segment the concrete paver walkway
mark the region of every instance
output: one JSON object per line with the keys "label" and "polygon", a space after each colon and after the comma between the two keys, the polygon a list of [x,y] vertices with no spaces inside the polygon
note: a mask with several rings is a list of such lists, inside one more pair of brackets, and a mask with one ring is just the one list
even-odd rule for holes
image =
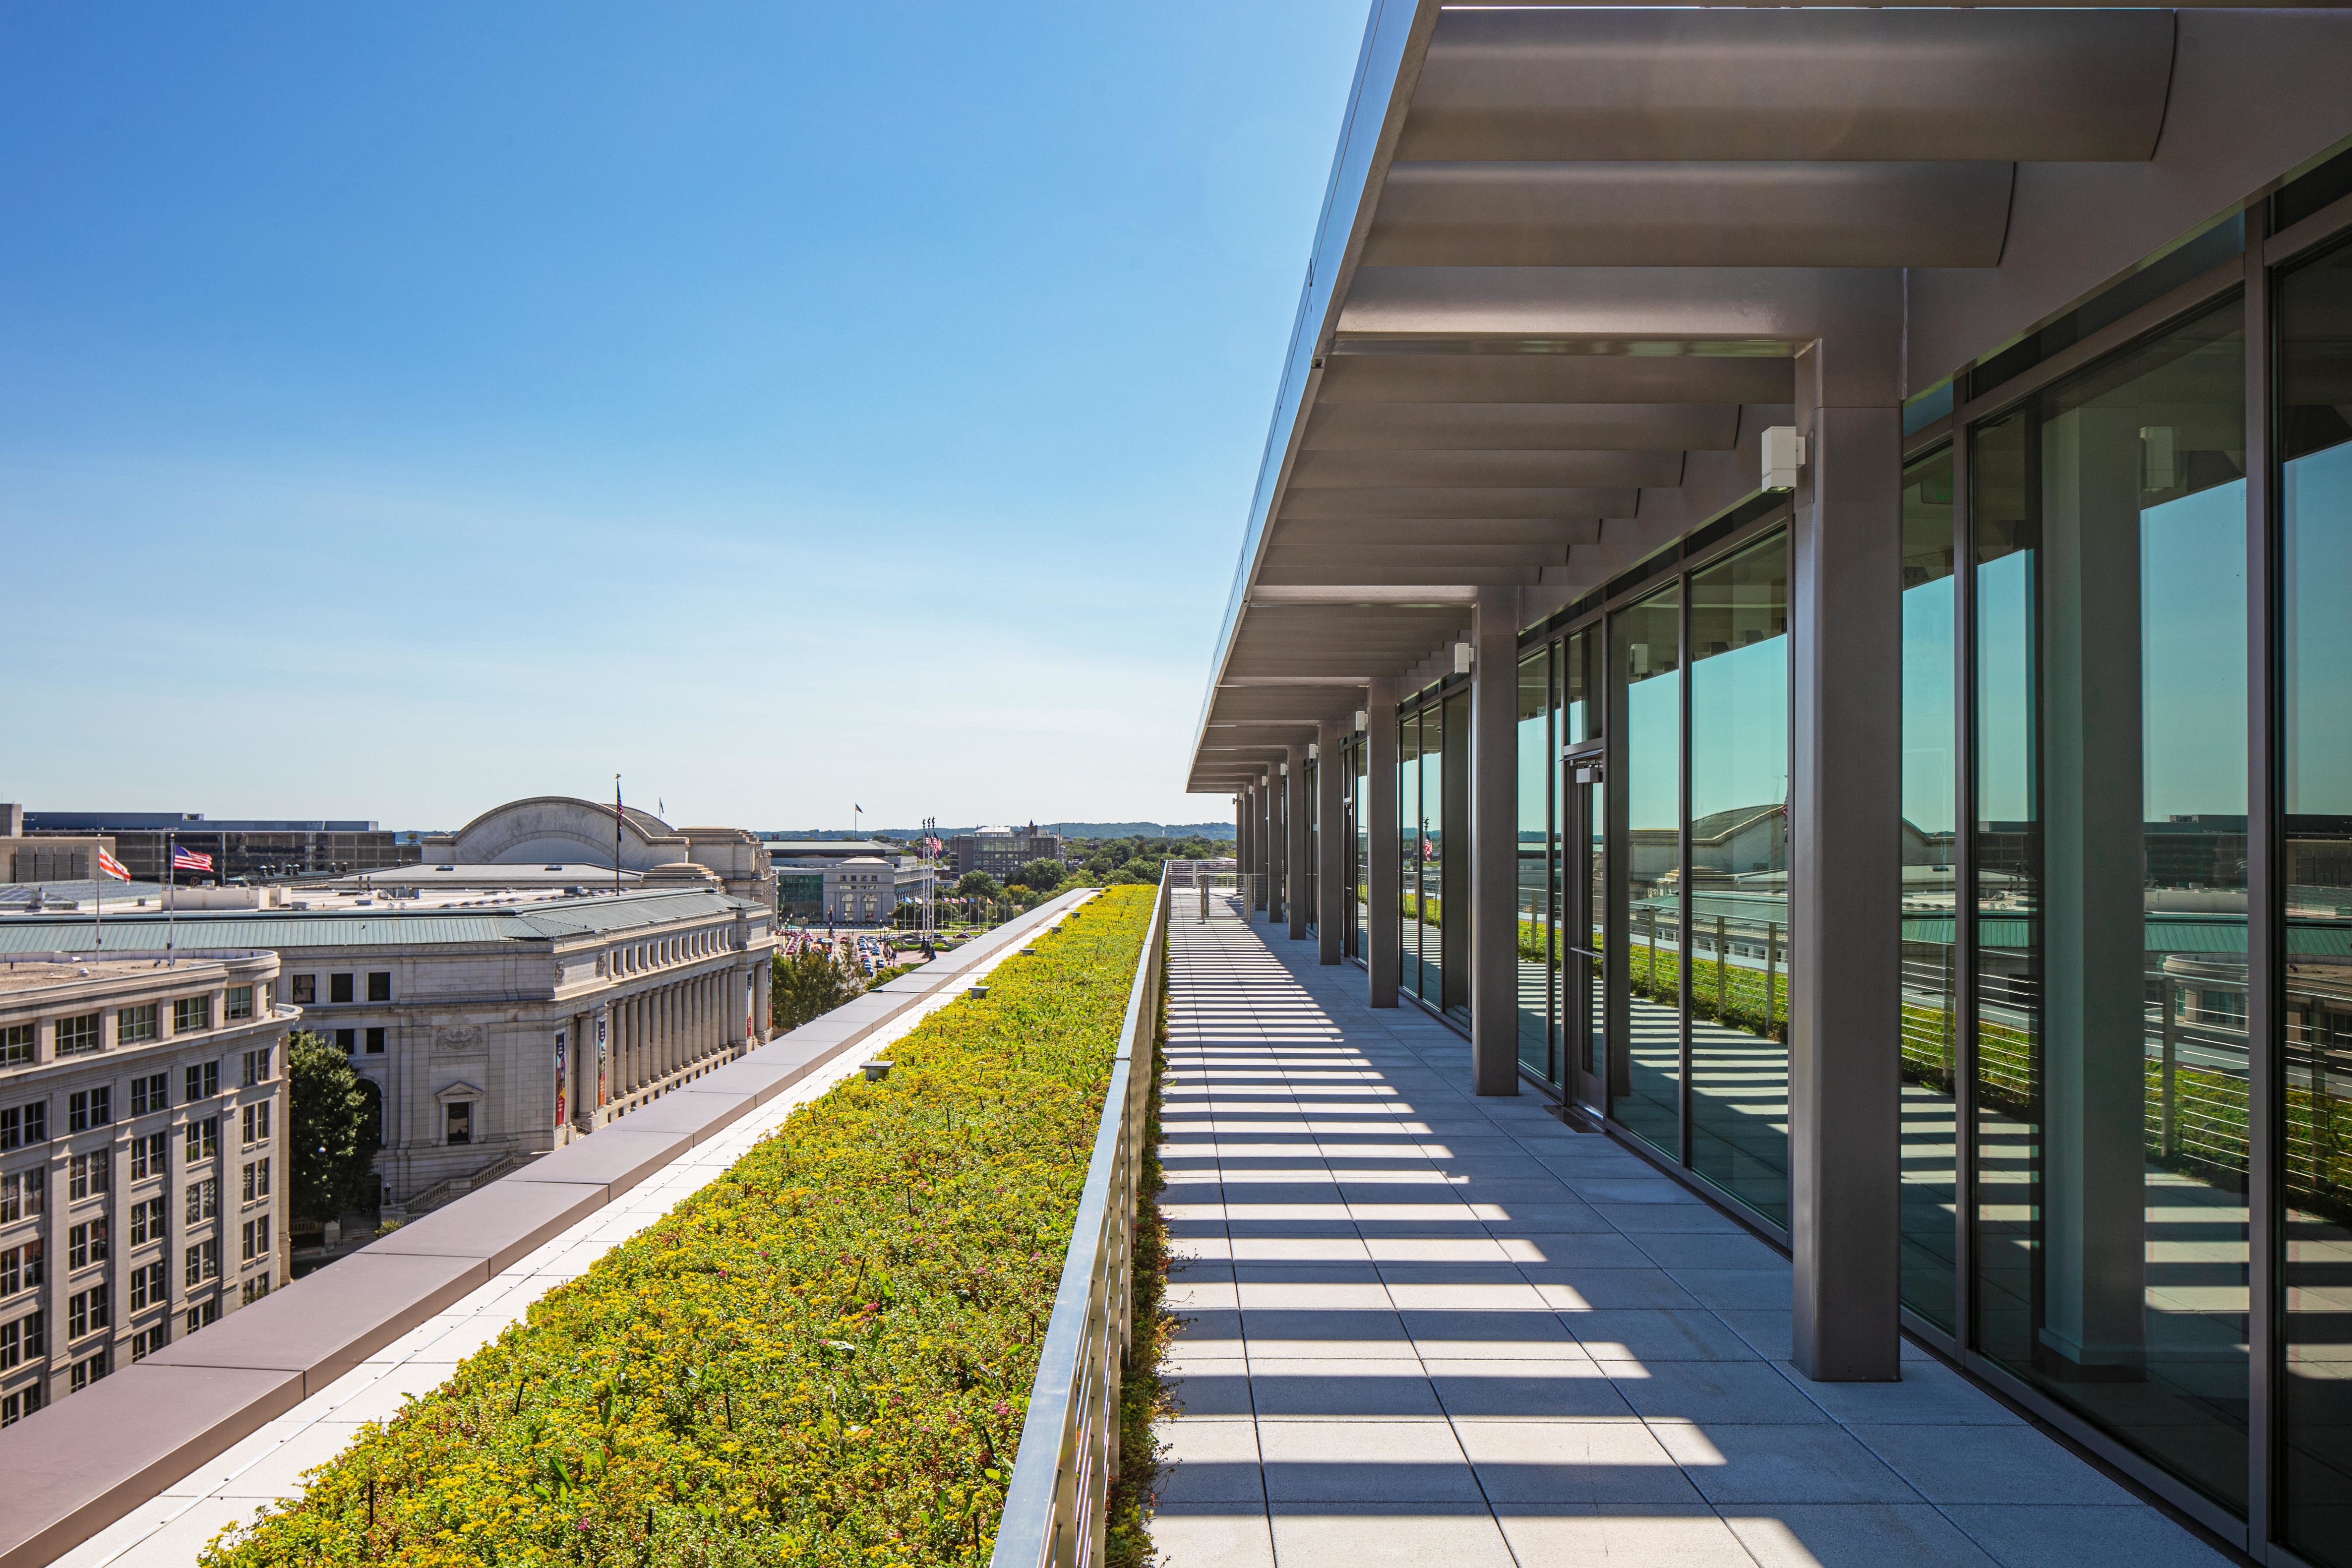
{"label": "concrete paver walkway", "polygon": [[1151,1532],[1169,1568],[1642,1564],[2219,1565],[2223,1558],[1939,1363],[1909,1346],[1900,1384],[1813,1384],[1789,1366],[1790,1276],[1786,1260],[1608,1138],[1570,1131],[1533,1100],[1469,1097],[1465,1041],[1417,1009],[1370,1010],[1360,969],[1317,967],[1314,946],[1228,918],[1173,923],[1163,1204],[1180,1257],[1171,1300],[1187,1320],[1171,1368],[1182,1412],[1161,1429],[1171,1458]]}

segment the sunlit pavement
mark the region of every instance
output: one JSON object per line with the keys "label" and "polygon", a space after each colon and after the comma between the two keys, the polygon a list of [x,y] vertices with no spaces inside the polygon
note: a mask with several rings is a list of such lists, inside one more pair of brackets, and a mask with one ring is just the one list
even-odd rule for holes
{"label": "sunlit pavement", "polygon": [[1169,1568],[1369,1568],[1374,1564],[2219,1564],[2224,1559],[1926,1353],[1909,1346],[1900,1384],[1812,1384],[1789,1368],[1790,1271],[1780,1256],[1608,1138],[1569,1131],[1531,1098],[1476,1100],[1467,1094],[1467,1042],[1412,1006],[1371,1011],[1358,967],[1318,968],[1313,945],[1228,918],[1172,923],[1164,1204],[1179,1256],[1170,1299],[1186,1321],[1169,1369],[1182,1412],[1160,1428],[1169,1457],[1151,1533]]}

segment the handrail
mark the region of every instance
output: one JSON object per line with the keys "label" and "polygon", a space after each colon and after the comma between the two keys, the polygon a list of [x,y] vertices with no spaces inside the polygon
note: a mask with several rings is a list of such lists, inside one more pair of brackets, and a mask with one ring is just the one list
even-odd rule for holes
{"label": "handrail", "polygon": [[1084,1568],[1097,1558],[1106,1542],[1108,1492],[1119,1466],[1119,1388],[1131,1340],[1132,1259],[1167,939],[1171,885],[1164,874],[1131,989],[1108,1090],[993,1546],[991,1568]]}

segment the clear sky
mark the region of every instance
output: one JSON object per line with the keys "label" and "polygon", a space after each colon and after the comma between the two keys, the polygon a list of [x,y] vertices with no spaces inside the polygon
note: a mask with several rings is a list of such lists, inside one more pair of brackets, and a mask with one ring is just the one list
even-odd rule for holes
{"label": "clear sky", "polygon": [[1241,4],[828,6],[763,5],[13,5],[0,13],[0,516],[8,543],[4,799],[43,806],[374,818],[394,827],[451,827],[506,798],[626,790],[676,821],[769,827],[988,819],[1223,818],[1226,803],[1179,791],[1364,17],[1364,0],[1255,0]]}

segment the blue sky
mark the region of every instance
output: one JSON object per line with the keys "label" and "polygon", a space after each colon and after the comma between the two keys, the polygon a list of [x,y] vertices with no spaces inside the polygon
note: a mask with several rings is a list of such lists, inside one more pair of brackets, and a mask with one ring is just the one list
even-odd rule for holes
{"label": "blue sky", "polygon": [[1364,3],[1188,4],[1179,6],[13,6],[1,16],[0,513],[11,547],[9,751],[0,797],[44,806],[374,817],[396,827],[452,826],[508,797],[626,787],[677,821],[779,826],[989,817],[1217,819],[1225,803],[1178,792],[1364,16]]}

